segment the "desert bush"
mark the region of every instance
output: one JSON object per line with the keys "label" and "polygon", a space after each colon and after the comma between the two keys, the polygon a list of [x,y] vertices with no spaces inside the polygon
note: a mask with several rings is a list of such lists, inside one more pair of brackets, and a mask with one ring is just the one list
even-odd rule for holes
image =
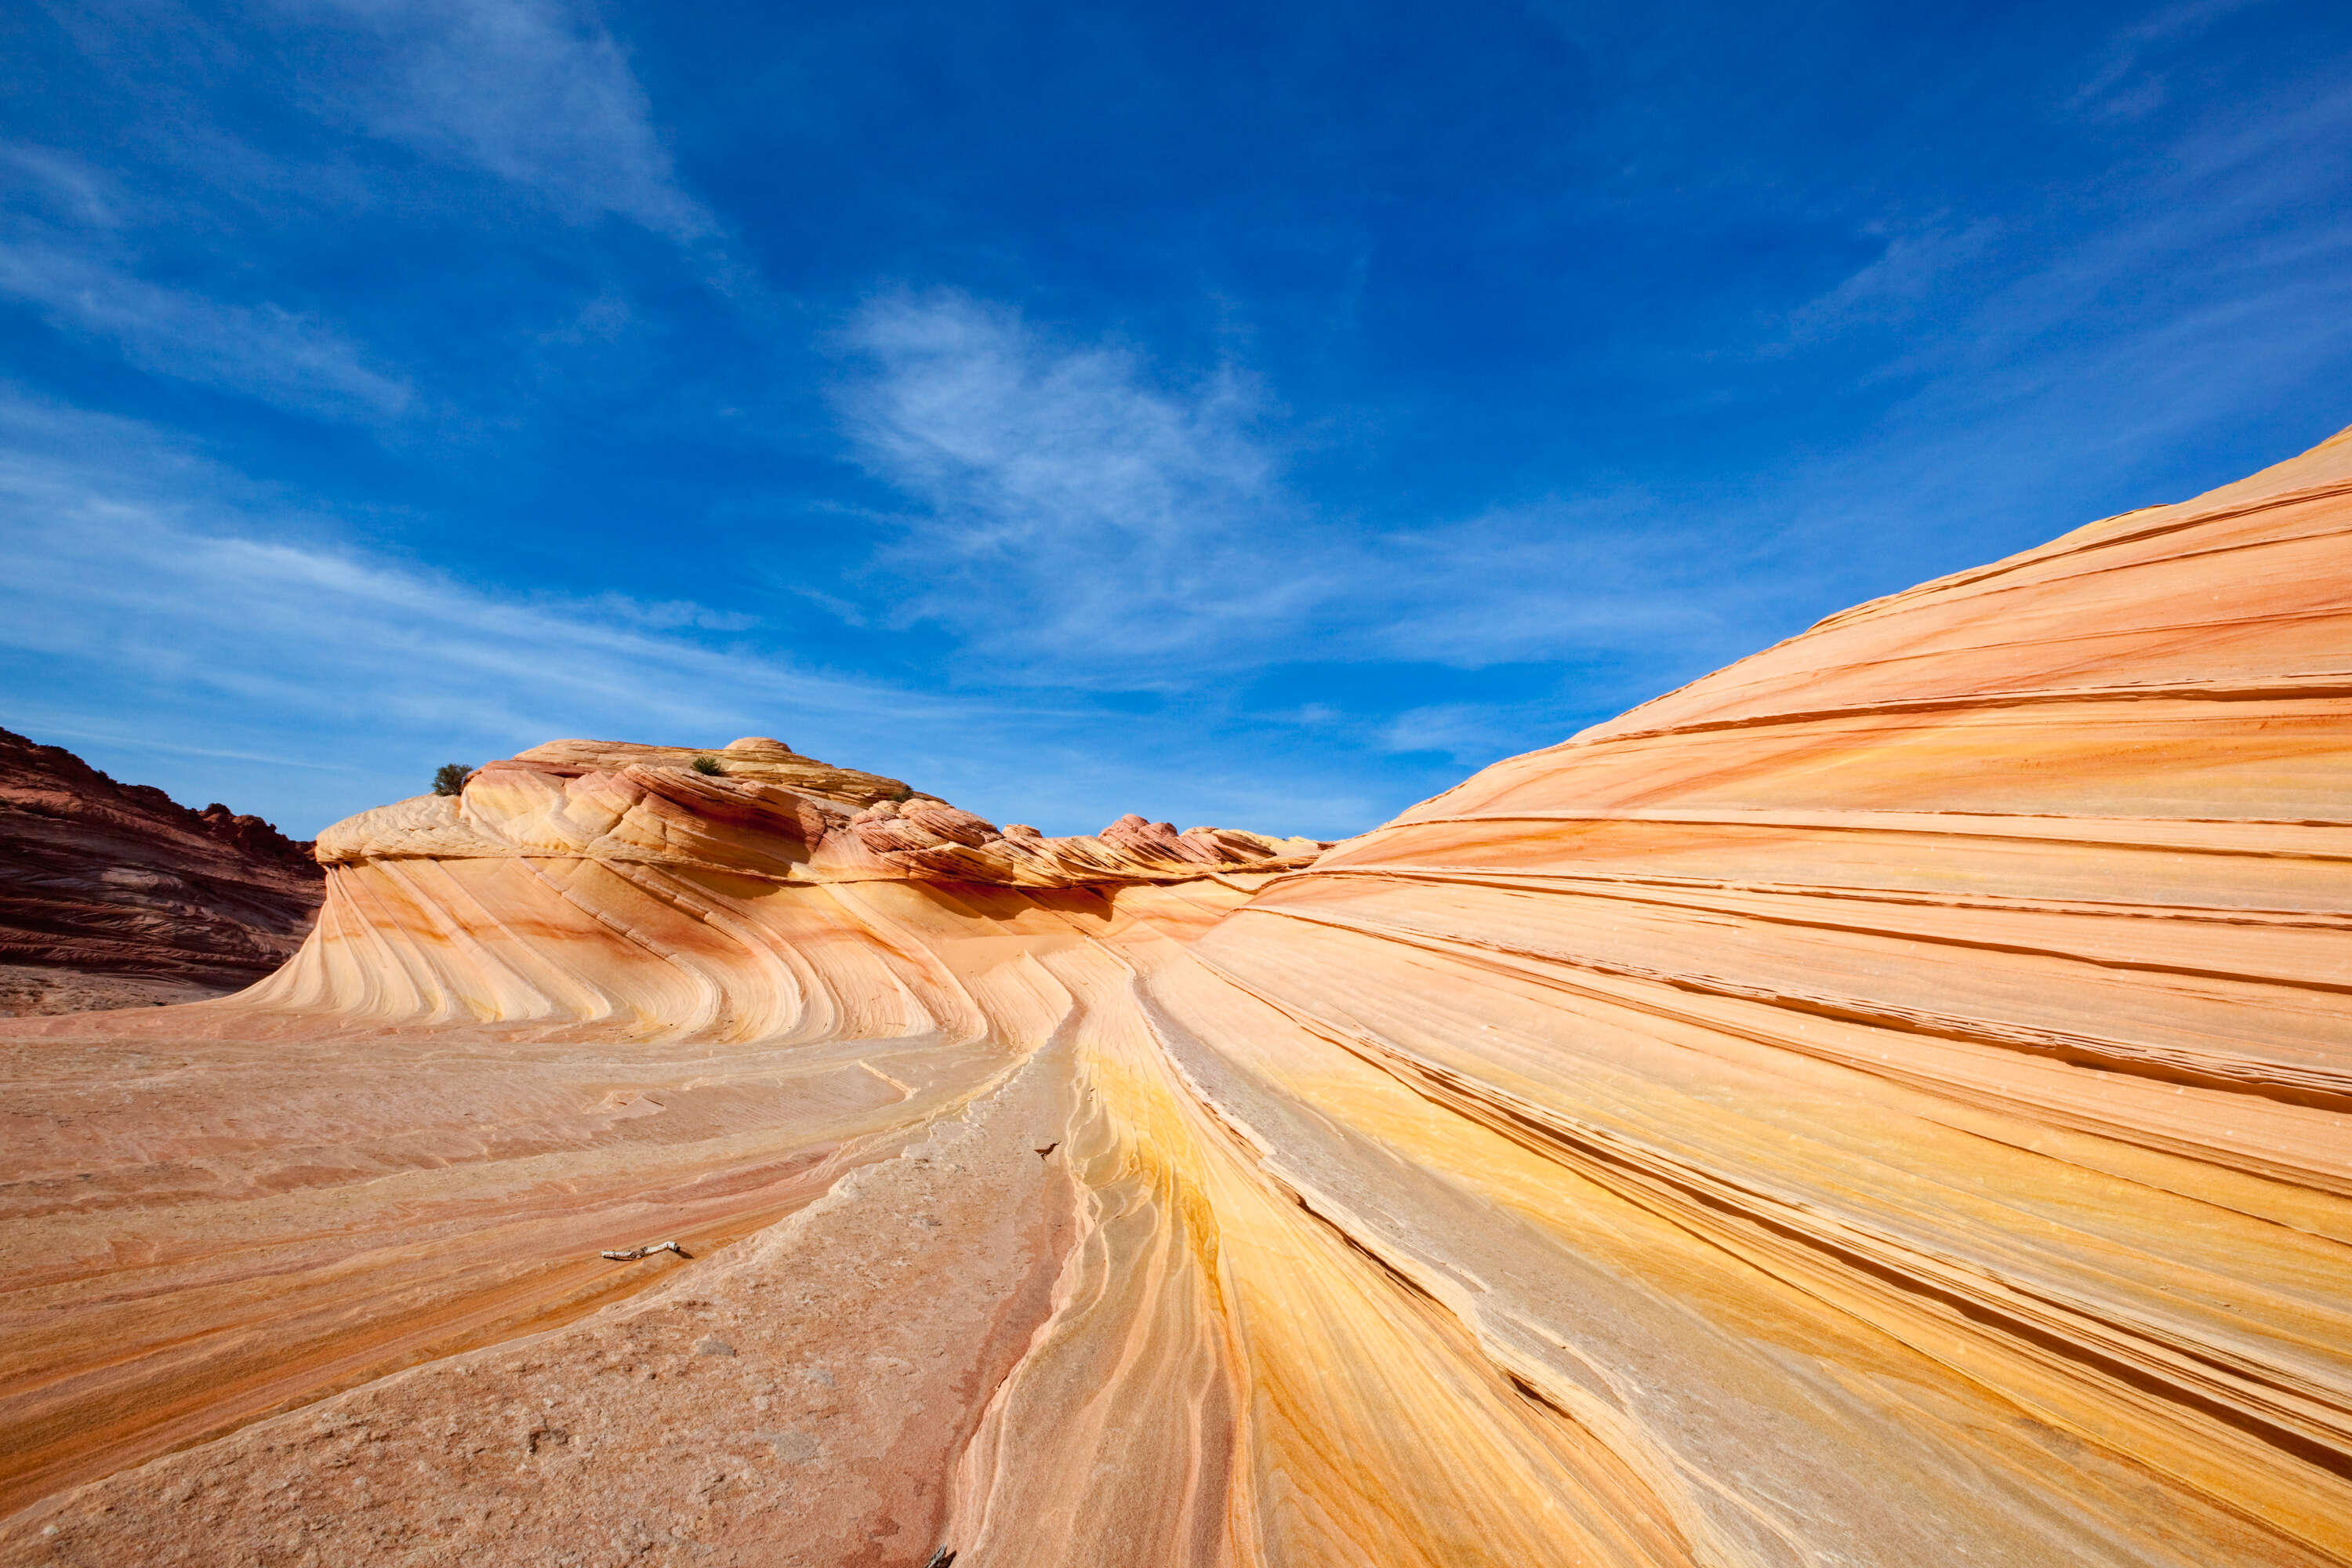
{"label": "desert bush", "polygon": [[464,764],[450,763],[440,765],[434,775],[433,794],[444,796],[456,796],[460,795],[473,770]]}
{"label": "desert bush", "polygon": [[695,758],[691,764],[692,770],[698,773],[708,775],[719,775],[724,771],[719,762],[713,757],[707,755],[701,755]]}

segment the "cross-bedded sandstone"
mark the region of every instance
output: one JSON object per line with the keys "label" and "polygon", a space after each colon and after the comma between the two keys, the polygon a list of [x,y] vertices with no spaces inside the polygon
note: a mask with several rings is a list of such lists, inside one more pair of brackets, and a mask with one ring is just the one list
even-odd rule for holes
{"label": "cross-bedded sandstone", "polygon": [[[1094,837],[1053,839],[764,742],[712,753],[566,741],[484,770],[457,801],[404,802],[330,831],[328,908],[299,959],[235,1003],[11,1028],[8,1106],[40,1129],[6,1197],[13,1256],[36,1260],[0,1299],[16,1493],[0,1550],[23,1562],[535,1563],[1114,1564],[2311,1565],[2352,1562],[2352,433],[2250,479],[1870,604],[1551,749],[1510,760],[1339,847],[1122,819]],[[694,1256],[604,1258],[669,1237]]]}

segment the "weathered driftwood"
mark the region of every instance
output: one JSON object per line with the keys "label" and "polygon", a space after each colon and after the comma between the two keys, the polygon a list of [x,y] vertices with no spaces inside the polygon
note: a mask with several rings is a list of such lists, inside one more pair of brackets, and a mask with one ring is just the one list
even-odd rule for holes
{"label": "weathered driftwood", "polygon": [[637,1260],[663,1251],[673,1252],[683,1258],[691,1257],[677,1240],[667,1240],[632,1249],[603,1251],[602,1257],[608,1260],[624,1261]]}

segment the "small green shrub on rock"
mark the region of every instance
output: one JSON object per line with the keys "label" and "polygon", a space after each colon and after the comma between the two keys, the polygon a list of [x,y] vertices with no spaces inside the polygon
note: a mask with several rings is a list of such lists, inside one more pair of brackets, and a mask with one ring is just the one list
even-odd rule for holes
{"label": "small green shrub on rock", "polygon": [[696,756],[691,764],[692,771],[699,774],[709,775],[717,775],[722,773],[722,767],[715,758],[708,755]]}
{"label": "small green shrub on rock", "polygon": [[443,796],[457,796],[461,794],[473,770],[464,764],[450,763],[440,765],[434,775],[433,794]]}

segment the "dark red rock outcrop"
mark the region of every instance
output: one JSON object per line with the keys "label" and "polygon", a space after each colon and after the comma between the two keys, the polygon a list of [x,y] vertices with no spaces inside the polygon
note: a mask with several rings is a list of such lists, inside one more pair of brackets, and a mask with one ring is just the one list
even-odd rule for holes
{"label": "dark red rock outcrop", "polygon": [[0,729],[0,1013],[56,1012],[190,1000],[238,988],[270,973],[296,950],[313,922],[322,894],[322,877],[309,843],[289,839],[268,822],[215,803],[199,811],[180,805],[153,786],[121,784],[68,752]]}

